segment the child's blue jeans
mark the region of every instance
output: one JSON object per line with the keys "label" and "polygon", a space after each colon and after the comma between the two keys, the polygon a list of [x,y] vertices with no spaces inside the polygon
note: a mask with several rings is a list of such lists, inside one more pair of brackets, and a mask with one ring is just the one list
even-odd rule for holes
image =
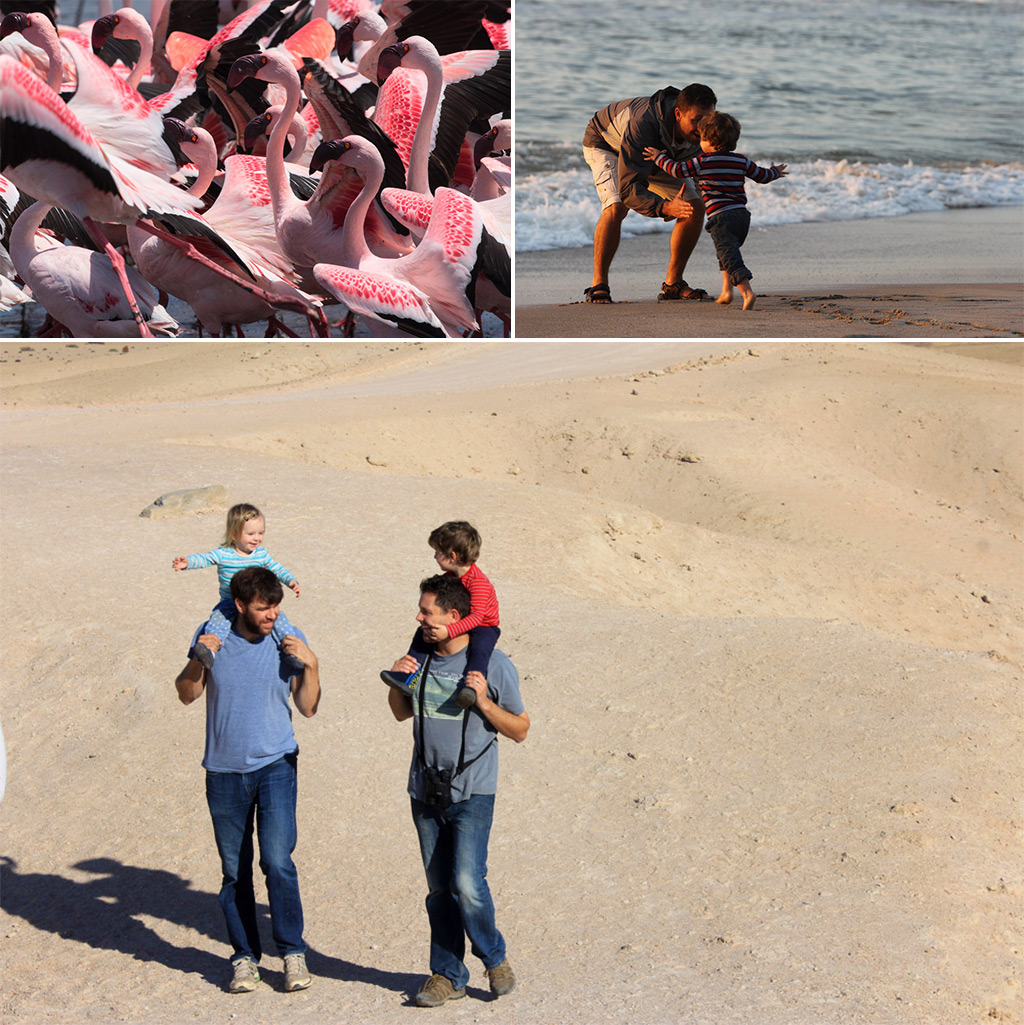
{"label": "child's blue jeans", "polygon": [[714,215],[707,222],[706,229],[714,242],[720,270],[728,272],[731,283],[734,285],[753,276],[752,272],[745,266],[740,248],[746,239],[750,224],[750,212],[745,209],[730,209]]}

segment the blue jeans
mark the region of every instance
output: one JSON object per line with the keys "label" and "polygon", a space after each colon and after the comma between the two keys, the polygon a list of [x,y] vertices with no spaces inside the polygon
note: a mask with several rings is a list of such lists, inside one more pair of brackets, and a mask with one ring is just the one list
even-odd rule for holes
{"label": "blue jeans", "polygon": [[750,212],[745,209],[731,209],[712,216],[706,224],[706,229],[714,242],[720,270],[728,272],[731,283],[735,285],[746,279],[752,278],[752,272],[745,266],[740,248],[746,239],[750,224]]}
{"label": "blue jeans", "polygon": [[207,772],[206,793],[222,867],[223,880],[219,896],[233,950],[232,961],[246,955],[260,961],[261,951],[253,885],[254,823],[258,837],[260,854],[259,863],[266,880],[274,940],[280,955],[305,952],[303,917],[296,868],[291,856],[296,845],[297,755],[289,755],[248,774]]}
{"label": "blue jeans", "polygon": [[494,906],[486,879],[488,842],[493,817],[494,795],[474,795],[443,810],[411,797],[412,817],[417,830],[428,887],[426,906],[431,934],[430,971],[447,977],[455,989],[464,988],[471,976],[464,962],[466,935],[470,941],[472,951],[489,969],[500,965],[506,958],[505,940],[496,927]]}

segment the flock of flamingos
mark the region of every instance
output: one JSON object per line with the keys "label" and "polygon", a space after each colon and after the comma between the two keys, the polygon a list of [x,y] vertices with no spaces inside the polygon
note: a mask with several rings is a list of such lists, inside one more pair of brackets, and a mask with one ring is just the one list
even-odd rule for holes
{"label": "flock of flamingos", "polygon": [[152,0],[148,18],[130,4],[77,27],[55,23],[54,3],[3,1],[0,30],[0,312],[33,300],[47,310],[45,335],[81,337],[174,337],[181,331],[165,308],[170,294],[192,307],[202,334],[243,336],[242,325],[265,323],[264,335],[299,333],[285,324],[306,324],[311,338],[359,332],[374,337],[463,337],[481,332],[481,317],[496,316],[508,335],[511,299],[511,0]]}

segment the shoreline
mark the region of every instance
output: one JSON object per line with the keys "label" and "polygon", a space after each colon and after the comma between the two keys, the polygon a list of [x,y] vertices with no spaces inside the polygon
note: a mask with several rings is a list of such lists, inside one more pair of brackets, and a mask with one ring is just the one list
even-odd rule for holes
{"label": "shoreline", "polygon": [[[753,228],[744,248],[759,301],[745,313],[738,301],[726,308],[709,301],[698,303],[657,303],[656,298],[668,256],[668,236],[662,233],[622,241],[610,274],[613,305],[583,304],[582,293],[592,274],[591,247],[516,253],[515,338],[597,337],[841,337],[855,335],[883,337],[1021,337],[1024,326],[1024,265],[1018,256],[1024,249],[1024,207],[995,207],[853,221],[820,222]],[[711,241],[702,238],[689,262],[686,280],[716,296],[721,280]]]}

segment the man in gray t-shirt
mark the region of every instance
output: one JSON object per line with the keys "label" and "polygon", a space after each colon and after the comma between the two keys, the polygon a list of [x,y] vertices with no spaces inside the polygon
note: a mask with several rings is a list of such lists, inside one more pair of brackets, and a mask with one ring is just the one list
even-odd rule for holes
{"label": "man in gray t-shirt", "polygon": [[521,698],[517,670],[505,654],[496,649],[491,658],[486,679],[478,671],[465,674],[465,685],[477,692],[474,707],[463,711],[454,700],[466,668],[467,633],[442,639],[436,628],[447,627],[470,614],[470,594],[457,578],[441,574],[422,581],[417,621],[427,642],[435,645],[422,668],[412,655],[403,655],[391,669],[403,678],[421,668],[408,688],[393,686],[389,689],[389,705],[397,721],[414,720],[414,750],[409,775],[408,790],[428,885],[426,905],[431,932],[431,975],[415,996],[418,1006],[435,1006],[464,996],[470,974],[464,962],[467,935],[474,953],[483,960],[493,994],[504,995],[515,986],[515,977],[507,958],[504,938],[496,927],[494,906],[487,882],[487,854],[498,774],[497,737],[503,735],[518,743],[526,738],[530,723]]}

